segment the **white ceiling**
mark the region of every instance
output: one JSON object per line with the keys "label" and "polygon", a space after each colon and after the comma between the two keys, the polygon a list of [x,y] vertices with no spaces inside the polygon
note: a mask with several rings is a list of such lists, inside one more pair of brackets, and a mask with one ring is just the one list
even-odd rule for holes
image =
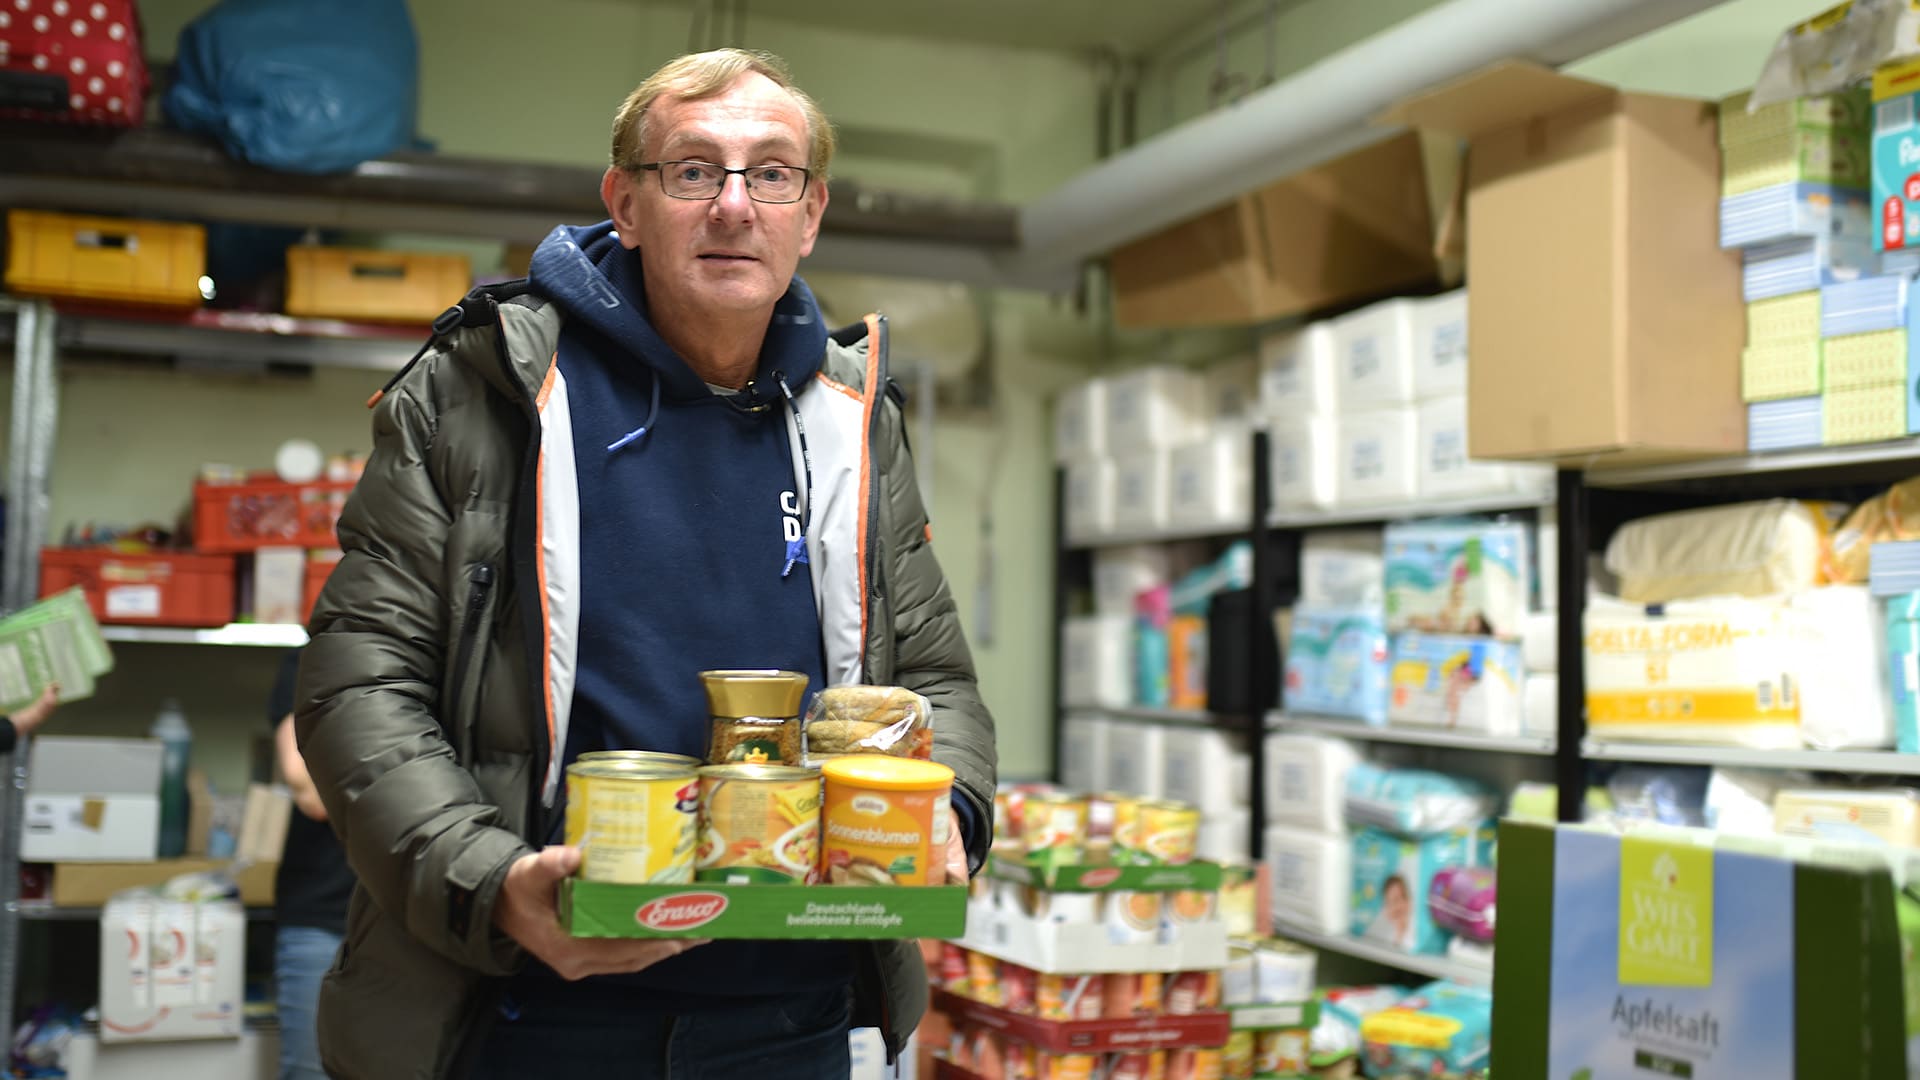
{"label": "white ceiling", "polygon": [[[1221,11],[1220,0],[746,0],[747,39],[751,45],[753,20],[767,18],[832,28],[1003,46],[1080,52],[1109,48],[1123,55],[1139,55],[1202,27],[1210,27]],[[703,5],[722,26],[738,0],[646,0],[651,3],[693,11]],[[1230,0],[1234,10],[1245,10],[1247,0]]]}

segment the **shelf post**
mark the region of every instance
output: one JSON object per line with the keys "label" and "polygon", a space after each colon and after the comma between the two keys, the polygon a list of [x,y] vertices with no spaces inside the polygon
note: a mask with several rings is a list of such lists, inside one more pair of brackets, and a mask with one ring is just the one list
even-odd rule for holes
{"label": "shelf post", "polygon": [[1264,838],[1266,814],[1265,741],[1266,714],[1277,695],[1279,656],[1270,631],[1276,589],[1272,555],[1270,435],[1262,428],[1252,433],[1252,496],[1250,536],[1253,547],[1253,590],[1249,624],[1245,629],[1249,662],[1246,678],[1248,714],[1246,720],[1250,773],[1250,824],[1249,851],[1256,866],[1264,859]]}
{"label": "shelf post", "polygon": [[1584,610],[1588,586],[1587,563],[1591,546],[1588,495],[1583,471],[1562,468],[1556,475],[1558,617],[1556,631],[1558,682],[1555,776],[1557,787],[1557,819],[1562,822],[1579,822],[1583,812],[1587,782],[1582,743],[1585,729],[1585,693],[1583,655]]}

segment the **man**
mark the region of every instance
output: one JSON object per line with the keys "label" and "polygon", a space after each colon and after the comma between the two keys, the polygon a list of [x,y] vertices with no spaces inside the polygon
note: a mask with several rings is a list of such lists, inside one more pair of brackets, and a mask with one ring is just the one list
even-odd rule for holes
{"label": "man", "polygon": [[924,1010],[927,977],[913,944],[573,941],[556,925],[555,887],[578,866],[578,851],[558,846],[567,761],[602,745],[702,754],[709,724],[696,672],[715,667],[781,667],[807,673],[815,686],[863,681],[909,687],[934,702],[935,758],[956,769],[950,862],[980,863],[990,840],[994,748],[952,599],[933,555],[897,404],[888,396],[884,319],[829,336],[796,266],[817,237],[833,143],[827,120],[771,56],[723,50],[677,59],[643,83],[619,110],[602,194],[611,222],[556,230],[537,251],[527,285],[476,293],[442,316],[423,354],[376,397],[375,452],[339,526],[345,554],[317,607],[295,707],[301,749],[358,879],[343,947],[320,997],[322,1061],[336,1077],[545,1076],[845,1077],[847,1026],[877,1025],[896,1053]]}

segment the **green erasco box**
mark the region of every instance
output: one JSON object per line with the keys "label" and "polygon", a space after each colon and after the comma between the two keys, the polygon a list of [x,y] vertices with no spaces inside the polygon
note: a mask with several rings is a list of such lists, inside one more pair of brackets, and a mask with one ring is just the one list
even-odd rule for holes
{"label": "green erasco box", "polygon": [[686,885],[628,885],[572,879],[563,883],[560,898],[561,922],[575,938],[839,939],[959,938],[965,931],[968,889],[965,885],[910,887],[691,883]]}

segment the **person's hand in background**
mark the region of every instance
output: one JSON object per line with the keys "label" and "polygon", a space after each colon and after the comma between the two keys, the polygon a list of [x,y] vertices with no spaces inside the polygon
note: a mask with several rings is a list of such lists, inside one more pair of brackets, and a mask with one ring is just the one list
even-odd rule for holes
{"label": "person's hand in background", "polygon": [[290,790],[295,807],[309,819],[324,822],[329,818],[298,748],[292,714],[287,714],[275,729],[275,746],[277,762],[283,781]]}
{"label": "person's hand in background", "polygon": [[33,703],[13,714],[9,718],[14,726],[18,738],[30,737],[52,714],[58,704],[59,688],[58,683],[51,683]]}

